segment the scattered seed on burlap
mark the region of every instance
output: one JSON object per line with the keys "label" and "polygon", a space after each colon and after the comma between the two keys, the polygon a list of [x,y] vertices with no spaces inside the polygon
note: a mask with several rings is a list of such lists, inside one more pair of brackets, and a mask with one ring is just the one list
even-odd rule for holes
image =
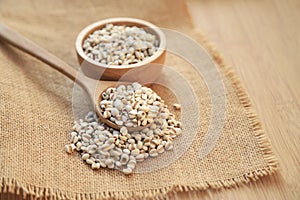
{"label": "scattered seed on burlap", "polygon": [[134,64],[144,60],[152,56],[157,50],[159,42],[153,34],[146,32],[143,28],[139,28],[135,26],[116,25],[108,24],[100,30],[97,30],[90,34],[83,44],[83,49],[86,55],[90,58],[98,62],[103,64],[116,65],[125,65]]}
{"label": "scattered seed on burlap", "polygon": [[[174,115],[170,112],[162,99],[150,89],[143,87],[136,82],[129,86],[120,86],[116,89],[111,87],[106,91],[108,98],[105,103],[100,102],[100,106],[105,104],[110,105],[114,108],[118,107],[116,119],[121,119],[120,115],[128,115],[120,130],[115,130],[100,122],[98,116],[93,112],[89,112],[84,118],[74,122],[73,130],[70,134],[71,143],[65,146],[66,152],[70,154],[77,150],[81,154],[81,158],[95,170],[102,168],[116,169],[126,174],[131,174],[140,161],[142,162],[149,157],[154,158],[167,151],[173,149],[173,139],[181,133],[181,126],[180,122],[176,121]],[[129,132],[126,126],[127,122],[138,126],[138,120],[144,118],[151,119],[151,126],[140,131]],[[132,94],[136,94],[142,98],[137,101],[143,99],[144,103],[139,104],[138,108],[132,106],[137,99],[133,98]],[[129,103],[126,101],[121,101],[125,98],[133,100]],[[122,98],[113,98],[110,101],[111,96],[119,97],[123,96]],[[143,114],[137,115],[141,110],[145,110]],[[130,112],[134,113],[133,117],[129,117]],[[104,109],[108,107],[103,106],[104,111],[110,111]],[[146,92],[147,96],[142,97]],[[148,117],[152,112],[153,116]],[[128,95],[123,95],[125,91]],[[137,122],[132,120],[137,118]],[[154,112],[151,111],[154,106]]]}
{"label": "scattered seed on burlap", "polygon": [[180,110],[181,109],[181,105],[176,103],[174,103],[173,106],[176,110]]}

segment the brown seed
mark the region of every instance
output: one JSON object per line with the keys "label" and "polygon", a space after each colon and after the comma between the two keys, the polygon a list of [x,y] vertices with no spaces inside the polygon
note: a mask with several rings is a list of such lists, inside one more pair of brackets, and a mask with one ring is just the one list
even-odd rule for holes
{"label": "brown seed", "polygon": [[71,145],[65,145],[65,151],[70,154],[73,152]]}
{"label": "brown seed", "polygon": [[181,109],[181,105],[176,103],[174,103],[173,106],[176,110],[180,110]]}

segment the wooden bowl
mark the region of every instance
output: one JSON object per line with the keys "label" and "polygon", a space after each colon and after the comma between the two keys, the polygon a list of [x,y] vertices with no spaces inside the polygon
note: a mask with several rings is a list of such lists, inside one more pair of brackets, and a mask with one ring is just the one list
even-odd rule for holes
{"label": "wooden bowl", "polygon": [[[91,78],[105,80],[119,80],[125,74],[132,74],[121,80],[134,81],[139,81],[139,79],[143,79],[143,82],[146,76],[148,81],[152,81],[156,79],[159,75],[162,69],[162,65],[165,61],[166,49],[166,39],[164,34],[161,29],[151,23],[143,20],[132,18],[109,18],[94,23],[88,26],[81,31],[77,37],[76,42],[76,48],[78,60],[82,70],[84,74]],[[136,26],[142,28],[147,32],[155,35],[159,43],[157,51],[150,57],[140,62],[134,64],[124,65],[108,65],[100,63],[90,58],[84,53],[83,48],[83,44],[85,40],[91,33],[104,27],[105,25],[110,23],[115,25],[119,25]]]}

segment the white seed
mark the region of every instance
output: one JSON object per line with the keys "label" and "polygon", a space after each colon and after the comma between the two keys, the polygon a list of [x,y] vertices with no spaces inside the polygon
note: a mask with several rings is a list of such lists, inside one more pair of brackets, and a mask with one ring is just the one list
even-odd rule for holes
{"label": "white seed", "polygon": [[139,162],[145,161],[144,160],[144,156],[145,158],[144,154],[139,154],[136,156],[136,160]]}
{"label": "white seed", "polygon": [[127,163],[127,167],[132,168],[130,169],[134,169],[136,165],[136,161],[131,160]]}
{"label": "white seed", "polygon": [[112,116],[116,116],[119,115],[119,110],[118,109],[113,107],[111,110],[111,114]]}
{"label": "white seed", "polygon": [[109,150],[114,148],[115,146],[115,144],[105,144],[100,147],[100,151],[104,151],[105,152],[109,151]]}
{"label": "white seed", "polygon": [[167,151],[173,149],[173,146],[171,142],[167,142],[165,145],[165,148]]}
{"label": "white seed", "polygon": [[122,152],[119,152],[115,150],[111,150],[110,152],[110,156],[115,157],[121,156]]}
{"label": "white seed", "polygon": [[105,141],[106,144],[110,144],[114,143],[116,139],[114,138],[110,138]]}
{"label": "white seed", "polygon": [[102,99],[107,100],[108,98],[109,97],[107,93],[103,92],[102,95]]}
{"label": "white seed", "polygon": [[136,156],[140,153],[140,150],[139,149],[135,149],[131,151],[131,155]]}
{"label": "white seed", "polygon": [[104,168],[106,167],[105,161],[107,160],[105,159],[101,159],[100,162],[100,166]]}
{"label": "white seed", "polygon": [[128,138],[125,136],[120,136],[120,139],[123,141],[127,141]]}
{"label": "white seed", "polygon": [[[180,135],[182,131],[181,128],[176,128],[175,127],[176,134],[179,135]],[[179,126],[181,127],[181,125]]]}
{"label": "white seed", "polygon": [[159,145],[157,148],[157,152],[160,154],[164,152],[164,150],[165,150],[163,145]]}
{"label": "white seed", "polygon": [[[78,133],[77,132],[71,132],[70,137],[71,135],[71,138],[75,138],[73,137],[78,136]],[[74,126],[75,126],[75,125],[74,124]],[[73,140],[74,139],[72,139],[72,140]]]}
{"label": "white seed", "polygon": [[121,126],[125,123],[124,122],[120,120],[116,120],[115,123],[120,126]]}
{"label": "white seed", "polygon": [[129,160],[134,161],[136,161],[136,158],[132,155],[130,155],[129,158]]}
{"label": "white seed", "polygon": [[88,123],[86,122],[82,122],[81,125],[83,128],[88,126]]}
{"label": "white seed", "polygon": [[128,133],[128,132],[127,128],[123,126],[122,128],[121,126],[120,133],[122,133],[124,135]]}
{"label": "white seed", "polygon": [[128,143],[133,144],[135,143],[135,140],[134,139],[130,139],[129,138]]}
{"label": "white seed", "polygon": [[142,149],[143,147],[143,143],[140,141],[138,141],[137,146],[138,149]]}
{"label": "white seed", "polygon": [[158,156],[157,150],[155,149],[151,149],[153,150],[150,150],[149,154],[151,157],[155,157]]}
{"label": "white seed", "polygon": [[90,156],[90,154],[86,153],[82,155],[82,159],[85,160],[87,160]]}
{"label": "white seed", "polygon": [[137,90],[141,88],[142,87],[141,84],[137,83],[139,82],[136,82],[132,83],[132,86],[134,90]]}
{"label": "white seed", "polygon": [[85,133],[85,134],[82,135],[82,140],[85,142],[89,142],[91,138],[91,136],[90,135]]}
{"label": "white seed", "polygon": [[88,146],[87,150],[89,154],[94,154],[97,150],[97,146],[95,145],[92,145]]}
{"label": "white seed", "polygon": [[78,142],[77,141],[76,146],[80,151],[80,149],[82,145],[82,143],[80,142]]}
{"label": "white seed", "polygon": [[134,137],[136,141],[141,141],[142,137],[139,133],[138,135],[137,135]]}
{"label": "white seed", "polygon": [[139,118],[145,117],[146,113],[143,111],[139,111],[138,110],[137,115]]}
{"label": "white seed", "polygon": [[145,153],[143,154],[145,159],[147,159],[149,157],[149,153]]}
{"label": "white seed", "polygon": [[114,106],[116,108],[120,111],[122,110],[124,105],[123,105],[122,101],[118,100],[116,100]]}
{"label": "white seed", "polygon": [[126,105],[125,108],[126,111],[128,112],[132,111],[132,106],[130,105]]}
{"label": "white seed", "polygon": [[137,110],[132,110],[129,112],[129,116],[132,117],[133,116],[134,118],[137,114]]}
{"label": "white seed", "polygon": [[93,158],[94,156],[95,160],[99,160],[103,158],[102,157],[100,154],[93,154]]}
{"label": "white seed", "polygon": [[148,149],[148,147],[147,146],[143,146],[142,150],[143,149],[145,151],[149,150]]}
{"label": "white seed", "polygon": [[113,164],[115,163],[110,163],[112,164],[107,165],[108,168],[113,169],[115,165]]}
{"label": "white seed", "polygon": [[130,150],[126,149],[123,149],[123,153],[127,154],[128,156],[130,154]]}
{"label": "white seed", "polygon": [[116,167],[118,168],[122,166],[123,165],[119,162],[121,161],[116,161],[115,164]]}
{"label": "white seed", "polygon": [[111,113],[107,110],[105,112],[104,110],[103,116],[106,120],[107,119],[111,117]]}
{"label": "white seed", "polygon": [[106,158],[110,157],[110,153],[108,152],[103,151],[99,151],[100,154],[105,158]]}
{"label": "white seed", "polygon": [[128,118],[124,115],[123,114],[121,118],[124,123],[127,122]]}
{"label": "white seed", "polygon": [[[93,131],[92,127],[88,127],[88,130],[86,130],[86,134],[91,135],[93,132]],[[91,137],[92,136],[90,136],[90,137]]]}
{"label": "white seed", "polygon": [[156,145],[160,145],[162,141],[160,140],[162,139],[155,139],[151,141]]}
{"label": "white seed", "polygon": [[75,124],[72,128],[73,130],[79,132],[81,130],[81,126],[79,124]]}
{"label": "white seed", "polygon": [[122,154],[120,161],[122,165],[124,165],[129,161],[129,157],[128,154]]}
{"label": "white seed", "polygon": [[85,146],[81,146],[80,150],[84,152],[88,151],[87,150],[87,147]]}
{"label": "white seed", "polygon": [[129,150],[134,150],[136,148],[136,144],[129,144],[128,147]]}
{"label": "white seed", "polygon": [[131,174],[132,173],[132,169],[130,168],[125,168],[121,171],[125,174]]}
{"label": "white seed", "polygon": [[149,147],[152,149],[155,149],[156,147],[157,146],[153,143],[150,143]]}
{"label": "white seed", "polygon": [[133,127],[134,124],[131,122],[126,122],[125,125],[127,127]]}
{"label": "white seed", "polygon": [[91,164],[91,165],[95,162],[91,159],[87,159],[86,162],[87,164]]}
{"label": "white seed", "polygon": [[148,122],[148,119],[144,119],[141,124],[142,126],[146,126]]}
{"label": "white seed", "polygon": [[106,165],[108,166],[113,164],[115,162],[111,159],[106,159],[105,162]]}
{"label": "white seed", "polygon": [[92,169],[99,169],[100,167],[100,163],[92,163]]}
{"label": "white seed", "polygon": [[161,113],[160,115],[162,119],[167,119],[169,117],[168,113]]}
{"label": "white seed", "polygon": [[109,94],[113,93],[115,90],[115,88],[109,87],[111,88],[107,88],[106,93]]}
{"label": "white seed", "polygon": [[74,136],[72,141],[73,143],[77,143],[79,139],[77,136]]}
{"label": "white seed", "polygon": [[103,135],[101,135],[97,138],[102,142],[104,142],[105,141],[107,137]]}
{"label": "white seed", "polygon": [[154,134],[153,130],[150,130],[145,134],[149,137],[153,136],[153,132]]}

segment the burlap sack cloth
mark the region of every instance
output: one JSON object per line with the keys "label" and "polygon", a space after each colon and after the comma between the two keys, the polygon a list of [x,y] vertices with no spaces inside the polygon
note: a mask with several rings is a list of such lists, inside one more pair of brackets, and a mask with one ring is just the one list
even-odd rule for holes
{"label": "burlap sack cloth", "polygon": [[[69,132],[73,122],[71,107],[72,82],[57,72],[51,69],[44,64],[0,41],[0,125],[0,187],[2,192],[9,192],[26,195],[67,199],[93,199],[113,197],[119,198],[164,196],[171,191],[177,191],[227,187],[251,181],[272,173],[276,167],[276,161],[270,149],[269,143],[261,128],[259,121],[253,111],[248,98],[234,75],[224,64],[220,56],[205,40],[201,34],[196,34],[192,36],[208,49],[218,66],[226,89],[226,122],[217,145],[207,157],[201,160],[197,156],[209,124],[210,106],[209,94],[202,78],[193,72],[193,68],[180,65],[169,56],[166,60],[194,85],[194,89],[199,97],[199,108],[201,112],[200,126],[197,136],[187,152],[179,159],[168,167],[150,173],[134,174],[128,177],[117,171],[104,169],[97,171],[93,171],[79,159],[78,155],[68,156],[63,149],[64,145],[68,143]],[[29,38],[75,67],[78,66],[75,55],[74,42],[77,34],[86,25],[104,18],[124,16],[140,18],[153,22],[159,26],[174,29],[192,35],[192,25],[184,2],[167,0],[161,1],[26,1],[7,0],[0,2],[0,20]]]}

